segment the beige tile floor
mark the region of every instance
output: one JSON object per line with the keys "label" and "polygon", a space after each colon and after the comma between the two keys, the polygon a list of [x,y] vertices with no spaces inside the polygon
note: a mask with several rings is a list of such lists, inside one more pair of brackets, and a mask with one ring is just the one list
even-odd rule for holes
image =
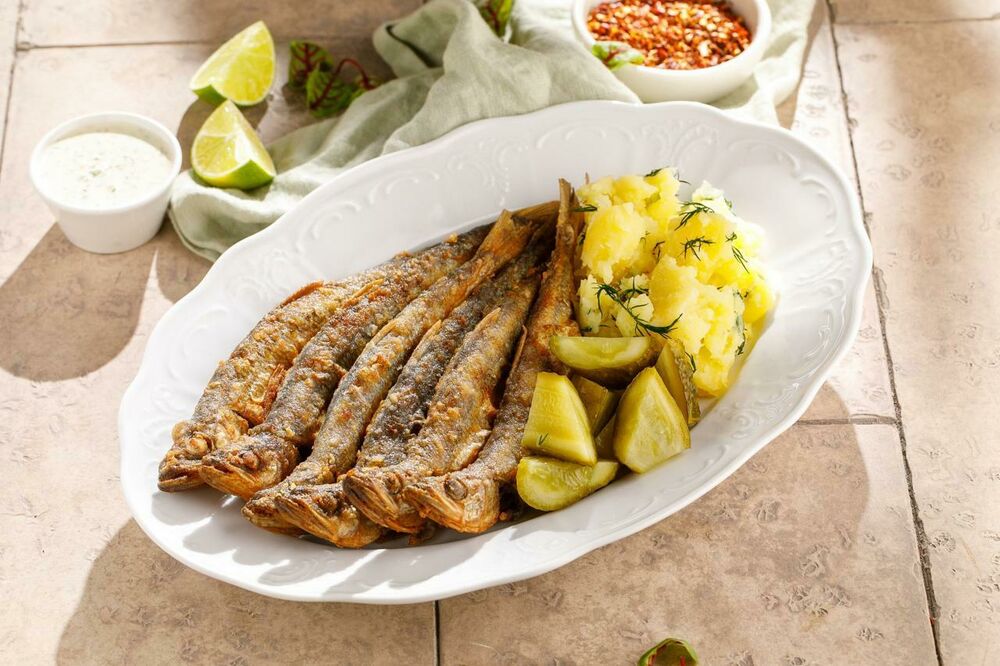
{"label": "beige tile floor", "polygon": [[[833,27],[821,2],[799,91],[780,111],[784,122],[859,179],[878,264],[859,339],[801,422],[702,500],[658,525],[542,577],[433,604],[398,607],[293,604],[259,597],[193,573],[159,551],[130,520],[118,489],[115,417],[118,399],[137,367],[146,337],[160,316],[201,279],[208,265],[185,251],[168,228],[139,251],[107,257],[81,253],[68,243],[27,183],[26,159],[41,133],[67,117],[107,107],[137,111],[160,119],[188,142],[209,109],[190,100],[185,81],[218,40],[258,17],[266,18],[279,40],[314,34],[375,64],[367,36],[375,25],[406,12],[418,2],[327,0],[311,3],[22,0],[0,3],[0,409],[0,583],[5,603],[0,619],[2,663],[254,664],[259,663],[631,663],[646,646],[669,634],[691,639],[710,664],[1000,664],[1000,462],[994,443],[1000,319],[993,288],[1000,229],[996,175],[1000,167],[1000,24],[996,0],[836,2]],[[259,121],[265,138],[277,136],[305,119],[276,91]]]}

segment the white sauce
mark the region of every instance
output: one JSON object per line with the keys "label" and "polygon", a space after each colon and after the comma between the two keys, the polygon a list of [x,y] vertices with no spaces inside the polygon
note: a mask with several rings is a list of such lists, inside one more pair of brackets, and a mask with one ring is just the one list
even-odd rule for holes
{"label": "white sauce", "polygon": [[170,160],[156,147],[134,136],[113,132],[90,132],[66,138],[56,142],[46,148],[41,159],[41,176],[45,192],[54,199],[68,205],[91,209],[101,209],[121,206],[138,200],[162,187],[169,178],[172,170]]}

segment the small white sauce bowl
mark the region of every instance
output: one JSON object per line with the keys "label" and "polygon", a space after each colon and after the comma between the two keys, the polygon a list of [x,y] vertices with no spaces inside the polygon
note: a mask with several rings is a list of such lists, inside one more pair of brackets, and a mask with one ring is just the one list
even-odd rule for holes
{"label": "small white sauce bowl", "polygon": [[[131,250],[150,240],[160,228],[169,199],[171,185],[180,171],[182,156],[180,145],[174,134],[157,121],[137,114],[118,112],[107,112],[79,117],[60,124],[45,135],[36,146],[31,157],[29,170],[32,183],[55,217],[60,227],[71,242],[82,249],[96,253],[115,253]],[[171,173],[162,184],[141,198],[130,203],[104,208],[80,207],[53,197],[47,189],[42,170],[42,160],[46,148],[59,140],[86,133],[99,131],[126,134],[145,141],[162,152],[171,163]]]}
{"label": "small white sauce bowl", "polygon": [[[771,12],[765,0],[729,0],[729,5],[736,14],[743,18],[751,34],[751,42],[745,51],[728,61],[711,67],[693,70],[673,70],[646,66],[626,65],[613,73],[645,102],[682,101],[712,102],[733,91],[751,76],[754,68],[761,59],[768,43],[771,29]],[[571,12],[571,18],[577,37],[589,51],[597,40],[587,29],[587,14],[603,0],[574,0]]]}

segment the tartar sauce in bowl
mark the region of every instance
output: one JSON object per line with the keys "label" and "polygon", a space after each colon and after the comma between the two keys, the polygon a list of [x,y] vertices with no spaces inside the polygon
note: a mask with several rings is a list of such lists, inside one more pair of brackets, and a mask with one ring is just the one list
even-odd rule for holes
{"label": "tartar sauce in bowl", "polygon": [[29,170],[33,184],[52,212],[60,227],[71,242],[85,250],[102,253],[120,252],[135,248],[152,238],[160,227],[169,201],[171,186],[180,169],[182,156],[179,143],[173,133],[155,120],[131,113],[111,112],[75,118],[56,127],[43,137],[32,154]]}
{"label": "tartar sauce in bowl", "polygon": [[41,164],[43,187],[51,197],[63,203],[89,209],[104,209],[128,204],[138,200],[163,186],[172,176],[172,163],[161,151],[146,141],[127,134],[108,131],[97,131],[71,136],[52,143],[43,152]]}

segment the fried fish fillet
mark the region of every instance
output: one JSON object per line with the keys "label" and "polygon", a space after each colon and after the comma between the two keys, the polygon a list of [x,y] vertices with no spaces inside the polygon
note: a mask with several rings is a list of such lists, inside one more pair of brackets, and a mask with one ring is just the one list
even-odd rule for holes
{"label": "fried fish fillet", "polygon": [[[355,469],[395,468],[407,459],[408,444],[424,428],[428,407],[446,368],[451,368],[452,359],[466,357],[465,347],[475,335],[465,335],[482,320],[486,326],[498,318],[490,314],[490,321],[483,320],[483,313],[500,305],[512,295],[516,286],[526,280],[537,283],[537,268],[550,244],[544,240],[536,243],[492,280],[485,283],[427,335],[408,360],[397,381],[378,408],[359,451]],[[276,496],[274,500],[281,516],[290,523],[343,547],[362,547],[380,537],[384,529],[355,508],[345,497],[342,482],[328,484],[298,486]],[[469,404],[467,410],[476,410],[476,405]],[[483,414],[493,410],[490,404]],[[498,364],[495,356],[490,362]],[[461,344],[463,351],[456,354]],[[450,380],[441,379],[442,385]]]}
{"label": "fried fish fillet", "polygon": [[271,406],[286,374],[299,352],[340,307],[345,306],[369,285],[402,274],[406,265],[432,258],[453,255],[455,251],[471,253],[488,231],[481,229],[456,244],[442,243],[416,255],[402,254],[374,268],[336,282],[316,282],[305,286],[267,314],[236,347],[228,359],[220,363],[197,404],[192,419],[179,422],[172,431],[173,444],[161,463],[159,471],[159,489],[176,492],[203,484],[199,471],[202,457],[213,449],[226,446],[263,421]]}
{"label": "fried fish fillet", "polygon": [[418,342],[434,323],[446,316],[476,288],[521,251],[536,229],[548,220],[544,217],[523,217],[505,211],[470,261],[438,281],[419,296],[375,335],[339,384],[327,410],[321,430],[317,433],[310,456],[291,471],[297,458],[296,446],[279,436],[257,441],[248,465],[239,456],[229,462],[248,480],[255,481],[265,472],[268,480],[290,475],[279,485],[259,491],[244,507],[243,513],[253,523],[273,530],[290,529],[278,514],[273,498],[294,486],[328,484],[353,466],[364,431],[375,410],[397,378],[406,360]]}
{"label": "fried fish fillet", "polygon": [[489,431],[495,410],[493,397],[538,289],[537,279],[531,278],[520,282],[500,307],[490,313],[468,336],[440,381],[421,433],[407,443],[407,455],[400,464],[383,468],[356,468],[343,477],[343,485],[350,502],[371,520],[397,532],[416,533],[420,531],[425,521],[400,493],[406,485],[420,478],[462,468],[475,458],[486,437],[476,435]]}
{"label": "fried fish fillet", "polygon": [[462,470],[417,481],[403,488],[403,497],[424,517],[461,532],[478,533],[489,529],[500,517],[500,489],[513,481],[522,452],[521,440],[531,403],[537,373],[543,371],[566,372],[549,351],[549,339],[556,334],[580,335],[572,310],[575,291],[573,258],[582,224],[582,214],[574,210],[576,201],[570,185],[561,179],[559,220],[556,231],[556,245],[530,317],[520,355],[508,379],[503,398],[490,436],[476,460]]}
{"label": "fried fish fillet", "polygon": [[289,370],[265,419],[240,437],[223,442],[203,457],[199,469],[202,480],[218,490],[248,499],[255,492],[280,480],[283,476],[276,476],[274,460],[266,453],[280,449],[293,466],[298,460],[298,448],[310,443],[321,423],[324,410],[339,381],[372,336],[422,291],[470,258],[486,234],[486,230],[477,230],[407,259],[378,280],[368,284],[333,315],[304,347]]}

